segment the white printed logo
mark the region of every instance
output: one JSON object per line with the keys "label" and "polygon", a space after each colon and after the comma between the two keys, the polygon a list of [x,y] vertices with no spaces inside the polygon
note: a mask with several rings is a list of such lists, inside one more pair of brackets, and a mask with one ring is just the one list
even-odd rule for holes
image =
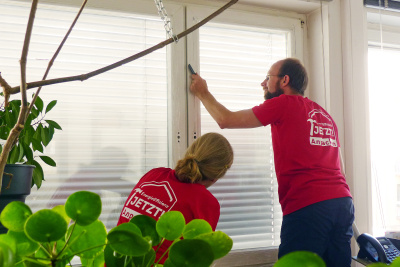
{"label": "white printed logo", "polygon": [[306,121],[310,122],[310,144],[320,146],[329,146],[336,147],[338,146],[336,138],[336,135],[333,122],[329,116],[321,110],[313,109],[309,114],[309,119]]}
{"label": "white printed logo", "polygon": [[[131,218],[138,213],[131,209],[135,207],[137,211],[138,210],[143,211],[142,215],[143,214],[149,215],[158,218],[167,211],[171,210],[177,201],[175,194],[170,185],[167,181],[161,182],[146,182],[141,185],[140,188],[136,188],[134,193],[128,201],[126,205],[131,207],[131,208],[125,207],[123,217],[130,219]],[[150,194],[145,192],[153,192]],[[129,218],[128,217],[133,214],[133,216]]]}
{"label": "white printed logo", "polygon": [[131,209],[127,207],[124,207],[124,209],[122,213],[122,217],[124,217],[128,219],[129,220],[136,215],[140,214]]}

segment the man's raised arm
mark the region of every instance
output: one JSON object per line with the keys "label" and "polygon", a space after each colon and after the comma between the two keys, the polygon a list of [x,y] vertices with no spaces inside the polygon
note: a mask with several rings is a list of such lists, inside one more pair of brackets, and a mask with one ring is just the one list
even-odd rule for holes
{"label": "man's raised arm", "polygon": [[216,100],[214,96],[209,92],[207,84],[205,80],[201,78],[198,74],[192,74],[192,82],[190,88],[191,92],[197,96],[202,103],[213,118],[218,124],[221,129],[226,128],[251,128],[263,126],[260,122],[256,117],[251,109],[237,111],[233,112],[228,109]]}

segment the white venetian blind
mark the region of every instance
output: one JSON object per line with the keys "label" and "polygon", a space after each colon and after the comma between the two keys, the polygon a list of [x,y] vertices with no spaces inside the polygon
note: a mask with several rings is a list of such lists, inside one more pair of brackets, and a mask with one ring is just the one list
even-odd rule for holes
{"label": "white venetian blind", "polygon": [[[231,129],[221,130],[203,106],[201,106],[201,128],[202,134],[213,131],[218,132],[227,137],[234,149],[234,162],[227,175],[209,189],[217,197],[221,205],[221,215],[217,228],[227,233],[234,240],[234,249],[244,249],[274,246],[279,245],[279,237],[282,215],[277,193],[277,185],[273,159],[273,152],[269,126],[252,129]],[[202,77],[206,79],[210,90],[218,100],[229,109],[233,111],[250,108],[263,102],[263,92],[260,84],[264,79],[271,64],[278,60],[288,56],[288,32],[269,30],[252,27],[237,27],[229,25],[210,23],[200,29],[200,69]]]}
{"label": "white venetian blind", "polygon": [[[73,82],[43,87],[40,97],[47,103],[54,99],[58,100],[57,106],[48,114],[48,118],[59,123],[64,131],[56,131],[54,139],[44,152],[58,163],[56,168],[50,167],[44,168],[45,180],[40,189],[33,188],[32,193],[27,199],[27,203],[35,210],[65,203],[65,199],[72,193],[79,190],[89,190],[102,195],[103,210],[100,218],[108,228],[115,226],[125,199],[138,180],[151,168],[168,165],[167,122],[167,92],[166,49],[160,49],[138,60],[83,82]],[[85,9],[54,65],[48,78],[55,78],[83,74],[105,66],[137,53],[166,39],[163,23],[158,18],[91,9]],[[74,18],[79,8],[64,7],[39,4],[28,57],[27,82],[41,80],[48,63]],[[19,85],[19,61],[30,7],[29,3],[0,0],[0,70],[4,78],[13,86]]]}

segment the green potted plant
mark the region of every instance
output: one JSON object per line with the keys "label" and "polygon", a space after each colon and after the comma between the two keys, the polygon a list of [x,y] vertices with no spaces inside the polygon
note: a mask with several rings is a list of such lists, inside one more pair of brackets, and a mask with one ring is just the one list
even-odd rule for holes
{"label": "green potted plant", "polygon": [[[42,209],[32,214],[31,209],[26,204],[16,201],[7,205],[0,215],[0,221],[9,229],[8,234],[0,234],[0,266],[51,266],[56,267],[67,266],[74,256],[80,257],[83,266],[104,266],[104,262],[109,267],[136,266],[163,266],[168,267],[199,266],[210,266],[214,260],[223,257],[231,250],[233,243],[232,239],[224,233],[220,231],[213,232],[210,225],[205,220],[194,220],[186,224],[183,215],[177,211],[165,212],[157,222],[153,218],[143,215],[136,215],[130,222],[119,225],[107,232],[103,223],[99,219],[102,204],[99,195],[86,191],[79,191],[69,196],[65,205],[57,206],[52,209]],[[159,245],[164,240],[174,241],[170,248],[169,256],[163,265],[159,265],[155,260],[155,251],[153,247]]]}
{"label": "green potted plant", "polygon": [[[9,203],[16,200],[24,202],[27,195],[29,195],[32,187],[36,185],[39,189],[44,179],[44,173],[40,163],[42,162],[51,166],[56,166],[55,162],[51,157],[44,155],[44,149],[52,140],[55,130],[62,130],[58,123],[45,117],[57,103],[56,99],[52,101],[47,105],[44,105],[41,99],[38,96],[31,111],[28,115],[25,124],[18,137],[15,141],[7,158],[2,181],[0,200],[0,211]],[[2,152],[10,133],[17,123],[21,108],[21,100],[16,99],[9,102],[7,107],[4,101],[0,107],[0,140],[3,140],[0,146],[0,152]],[[6,230],[0,223],[0,233],[4,233]],[[42,161],[37,161],[38,157]]]}

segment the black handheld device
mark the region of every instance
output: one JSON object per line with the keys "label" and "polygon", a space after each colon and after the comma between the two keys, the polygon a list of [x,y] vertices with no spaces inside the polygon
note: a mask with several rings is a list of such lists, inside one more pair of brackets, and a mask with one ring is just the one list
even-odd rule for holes
{"label": "black handheld device", "polygon": [[188,64],[188,67],[191,73],[193,74],[197,74],[194,70],[190,64]]}

